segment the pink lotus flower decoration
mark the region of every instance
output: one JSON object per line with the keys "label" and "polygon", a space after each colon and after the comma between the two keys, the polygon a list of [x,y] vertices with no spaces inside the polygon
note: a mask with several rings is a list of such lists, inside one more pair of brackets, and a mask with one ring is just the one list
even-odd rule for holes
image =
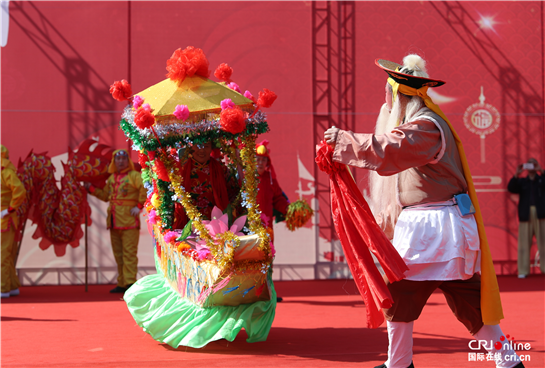
{"label": "pink lotus flower decoration", "polygon": [[220,104],[221,104],[221,109],[224,110],[230,108],[234,108],[235,106],[231,99],[226,99],[222,100]]}
{"label": "pink lotus flower decoration", "polygon": [[[245,235],[241,231],[246,221],[246,216],[241,216],[235,220],[230,228],[228,226],[228,215],[223,213],[218,207],[214,207],[211,216],[212,220],[208,221],[202,221],[203,224],[207,229],[212,237],[216,239],[221,234],[227,231],[233,232],[236,236],[241,236]],[[206,244],[206,240],[200,240],[196,245],[196,250],[199,255],[199,259],[206,259],[210,253],[209,247]]]}
{"label": "pink lotus flower decoration", "polygon": [[141,106],[144,101],[145,100],[141,97],[137,95],[135,95],[133,99],[133,106],[136,110],[137,109]]}
{"label": "pink lotus flower decoration", "polygon": [[174,112],[175,117],[180,120],[185,121],[189,116],[189,110],[187,106],[185,105],[177,105]]}

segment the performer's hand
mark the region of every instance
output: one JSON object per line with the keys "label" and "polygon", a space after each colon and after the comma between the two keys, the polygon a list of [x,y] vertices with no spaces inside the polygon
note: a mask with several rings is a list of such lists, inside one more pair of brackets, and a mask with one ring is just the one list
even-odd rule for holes
{"label": "performer's hand", "polygon": [[537,163],[534,166],[534,170],[541,173],[542,174],[543,174],[543,170],[540,165],[541,164]]}
{"label": "performer's hand", "polygon": [[2,210],[0,214],[1,214],[1,218],[3,219],[4,217],[8,215],[9,212],[8,209],[3,209],[5,210]]}
{"label": "performer's hand", "polygon": [[130,210],[130,214],[135,217],[139,216],[140,212],[140,209],[136,206],[134,207]]}
{"label": "performer's hand", "polygon": [[333,149],[335,146],[338,134],[340,130],[334,126],[333,126],[327,130],[324,134],[324,138],[327,144],[329,144]]}
{"label": "performer's hand", "polygon": [[523,164],[519,164],[517,167],[517,172],[516,170],[515,177],[517,177],[517,179],[522,172],[523,170]]}

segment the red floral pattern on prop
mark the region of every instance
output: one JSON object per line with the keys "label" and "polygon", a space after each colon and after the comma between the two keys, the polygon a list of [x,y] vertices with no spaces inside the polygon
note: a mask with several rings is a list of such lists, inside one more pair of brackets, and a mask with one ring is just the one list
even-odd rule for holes
{"label": "red floral pattern on prop", "polygon": [[377,224],[369,207],[354,181],[347,167],[332,160],[333,149],[323,141],[317,148],[317,155],[315,160],[321,170],[329,174],[330,178],[331,198],[331,206],[333,221],[347,260],[351,272],[367,308],[367,324],[369,328],[378,328],[385,320],[380,308],[390,308],[393,302],[391,295],[382,277],[373,260],[371,253],[376,257],[390,282],[398,281],[404,278],[404,272],[408,269],[403,260]]}
{"label": "red floral pattern on prop", "polygon": [[135,124],[141,129],[144,129],[152,127],[155,122],[155,118],[150,109],[147,109],[143,107],[138,109],[137,109],[134,120]]}
{"label": "red floral pattern on prop", "polygon": [[110,90],[109,91],[113,98],[118,101],[125,101],[130,99],[133,93],[132,94],[132,89],[129,83],[125,80],[120,80],[122,81],[116,81],[110,86]]}
{"label": "red floral pattern on prop", "polygon": [[214,76],[220,80],[230,84],[231,81],[231,76],[233,72],[233,69],[225,63],[221,63],[216,69],[214,73]]}
{"label": "red floral pattern on prop", "polygon": [[173,54],[169,60],[167,60],[167,66],[166,68],[168,72],[166,76],[180,85],[186,77],[190,77],[194,75],[198,75],[203,77],[208,78],[210,73],[209,68],[209,62],[201,49],[190,46],[189,45],[185,50],[179,49],[175,50]]}
{"label": "red floral pattern on prop", "polygon": [[235,134],[241,133],[246,128],[246,124],[244,116],[244,112],[237,106],[231,108],[227,108],[221,111],[220,117],[220,121],[221,129],[230,133]]}

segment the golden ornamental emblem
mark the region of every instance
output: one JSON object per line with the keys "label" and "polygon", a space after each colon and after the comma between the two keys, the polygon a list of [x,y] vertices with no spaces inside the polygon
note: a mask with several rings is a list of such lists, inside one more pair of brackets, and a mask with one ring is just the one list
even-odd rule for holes
{"label": "golden ornamental emblem", "polygon": [[501,115],[495,107],[488,103],[484,103],[485,99],[482,85],[481,88],[481,94],[479,98],[479,102],[473,104],[466,109],[463,118],[464,124],[469,131],[480,136],[481,138],[481,163],[486,163],[485,144],[485,137],[497,130],[500,125],[501,119]]}

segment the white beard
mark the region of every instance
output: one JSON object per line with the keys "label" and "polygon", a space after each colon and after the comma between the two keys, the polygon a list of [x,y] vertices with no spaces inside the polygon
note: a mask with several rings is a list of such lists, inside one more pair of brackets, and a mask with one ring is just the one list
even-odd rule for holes
{"label": "white beard", "polygon": [[[370,171],[369,176],[370,197],[368,201],[371,209],[379,226],[391,241],[393,238],[395,225],[398,217],[402,210],[397,197],[397,185],[398,175],[385,176],[381,176],[375,171]],[[391,113],[389,112],[386,103],[382,107],[375,128],[375,134],[380,135],[392,131],[398,124],[400,113],[400,104],[395,102]]]}

